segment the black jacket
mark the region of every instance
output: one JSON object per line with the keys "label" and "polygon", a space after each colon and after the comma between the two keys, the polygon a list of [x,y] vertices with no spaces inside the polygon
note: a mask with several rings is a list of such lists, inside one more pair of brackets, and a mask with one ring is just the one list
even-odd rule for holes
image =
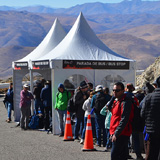
{"label": "black jacket", "polygon": [[84,114],[85,112],[82,108],[83,104],[85,100],[85,99],[82,97],[86,94],[81,91],[82,90],[77,89],[75,92],[74,97],[74,101],[77,109],[76,113],[76,117],[79,118],[83,119],[84,118]]}
{"label": "black jacket", "polygon": [[154,92],[149,94],[145,97],[144,102],[142,106],[141,115],[144,119],[145,120],[146,130],[147,133],[158,133],[159,135],[160,131],[160,88],[156,88]]}

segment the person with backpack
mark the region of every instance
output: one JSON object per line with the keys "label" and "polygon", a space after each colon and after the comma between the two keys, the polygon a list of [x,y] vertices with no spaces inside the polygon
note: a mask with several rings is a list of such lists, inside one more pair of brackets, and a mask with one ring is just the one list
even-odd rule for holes
{"label": "person with backpack", "polygon": [[23,89],[20,93],[20,107],[21,113],[20,126],[22,130],[24,130],[28,129],[28,125],[29,119],[31,112],[31,100],[34,99],[34,98],[31,92],[29,91],[27,90],[29,90],[29,86],[26,84],[24,84],[23,87]]}
{"label": "person with backpack", "polygon": [[105,106],[110,99],[110,95],[109,97],[106,93],[105,95],[103,91],[103,87],[102,85],[98,85],[95,90],[95,92],[98,92],[92,97],[91,104],[91,108],[94,108],[95,119],[96,131],[96,135],[97,139],[96,146],[102,147],[101,146],[101,130],[103,130],[103,147],[107,146],[106,145],[107,138],[106,134],[105,123],[105,116],[100,114],[101,109]]}
{"label": "person with backpack", "polygon": [[128,158],[128,144],[129,138],[132,132],[132,123],[134,111],[134,107],[132,103],[132,100],[129,95],[126,99],[126,95],[124,92],[124,84],[121,82],[116,82],[113,87],[113,100],[112,97],[110,101],[112,105],[107,104],[109,110],[111,111],[112,115],[110,125],[110,132],[112,143],[111,156],[111,160],[127,160]]}
{"label": "person with backpack", "polygon": [[[142,141],[140,139],[140,134],[142,134],[144,127],[144,122],[140,115],[141,108],[139,106],[139,102],[136,96],[135,97],[133,93],[132,93],[135,89],[132,83],[128,83],[126,86],[126,87],[125,91],[126,90],[125,94],[128,94],[125,96],[131,96],[133,105],[134,105],[134,115],[132,125],[132,137],[133,147],[136,154],[137,160],[142,160],[144,159],[141,153],[141,149],[140,144]],[[130,158],[130,155],[129,156]]]}
{"label": "person with backpack", "polygon": [[74,94],[73,96],[74,100],[74,104],[76,108],[76,112],[75,110],[76,116],[76,120],[74,130],[74,140],[79,142],[80,141],[79,138],[79,132],[80,134],[81,135],[82,135],[82,131],[84,126],[84,115],[85,111],[82,108],[84,102],[88,97],[90,95],[86,94],[89,92],[87,92],[88,90],[88,86],[86,82],[84,81],[83,80],[80,84],[80,86],[76,89]]}
{"label": "person with backpack", "polygon": [[11,114],[13,109],[14,111],[13,106],[13,83],[10,83],[9,85],[9,89],[8,89],[4,99],[5,99],[5,105],[7,110],[8,116],[8,117],[6,121],[8,123],[10,123],[11,119]]}
{"label": "person with backpack", "polygon": [[69,92],[65,89],[63,84],[61,82],[58,86],[58,91],[56,95],[56,99],[55,108],[57,111],[59,121],[60,135],[59,134],[60,138],[62,136],[64,136],[64,128],[67,112],[67,107],[68,101],[71,97],[71,93]]}

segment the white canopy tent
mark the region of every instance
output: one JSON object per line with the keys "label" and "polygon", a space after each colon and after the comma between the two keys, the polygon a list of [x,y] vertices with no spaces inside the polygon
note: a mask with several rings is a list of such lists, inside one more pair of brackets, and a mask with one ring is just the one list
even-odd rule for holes
{"label": "white canopy tent", "polygon": [[[12,63],[13,71],[14,97],[14,113],[15,121],[19,121],[20,119],[20,112],[19,108],[20,96],[20,92],[22,88],[22,81],[24,76],[29,73],[30,75],[30,87],[32,92],[33,86],[33,72],[36,72],[30,68],[30,64],[31,60],[35,60],[48,53],[59,44],[62,39],[66,36],[66,33],[62,27],[58,19],[56,18],[50,30],[46,36],[40,44],[29,54],[25,57],[17,61]],[[41,74],[45,79],[50,80],[51,80],[51,69],[47,68],[49,69],[43,69],[36,71],[37,72]],[[44,64],[48,63],[49,66],[49,62],[43,62],[46,63]]]}
{"label": "white canopy tent", "polygon": [[[52,84],[53,101],[52,103],[54,107],[55,101],[55,96],[57,91],[57,87],[59,83],[63,83],[66,79],[73,80],[75,79],[79,82],[75,84],[79,85],[81,80],[85,80],[91,82],[95,85],[102,84],[107,87],[110,87],[116,81],[121,81],[125,83],[128,82],[135,83],[135,61],[132,60],[117,54],[110,49],[103,43],[101,42],[89,26],[84,17],[81,12],[75,23],[69,32],[66,36],[54,49],[44,56],[35,61],[50,60],[50,66],[52,69],[52,78],[51,76]],[[57,118],[53,108],[53,134],[57,134],[60,132],[58,127]]]}

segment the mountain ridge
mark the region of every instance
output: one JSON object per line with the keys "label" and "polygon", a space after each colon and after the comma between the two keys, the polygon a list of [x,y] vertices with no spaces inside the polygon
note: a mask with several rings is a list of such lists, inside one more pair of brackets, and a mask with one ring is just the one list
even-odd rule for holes
{"label": "mountain ridge", "polygon": [[65,14],[78,15],[81,10],[85,15],[102,14],[139,14],[143,13],[154,14],[160,14],[160,1],[150,1],[132,0],[124,0],[124,1],[117,3],[103,3],[99,2],[87,3],[82,4],[73,6],[68,8],[54,8],[46,6],[41,5],[33,6],[15,7],[4,6],[0,6],[0,10],[7,11],[7,10],[26,11],[36,13],[49,13],[51,14],[56,13]]}
{"label": "mountain ridge", "polygon": [[[106,13],[98,13],[93,11],[98,10],[102,6],[104,11],[108,7],[102,3],[90,3],[81,5],[73,6],[73,8],[68,8],[71,10],[61,8],[57,9],[52,9],[58,13],[37,13],[29,12],[24,10],[18,10],[20,8],[16,8],[17,10],[13,10],[13,8],[8,8],[9,11],[0,11],[0,55],[5,58],[0,59],[0,77],[6,77],[12,75],[11,61],[20,59],[28,54],[41,42],[48,32],[54,21],[57,17],[67,33],[73,25],[75,21],[80,10],[84,10],[84,14],[87,21],[90,26],[100,39],[104,43],[110,48],[117,53],[128,58],[133,59],[137,61],[137,69],[144,69],[148,67],[160,54],[160,30],[160,14],[143,13],[127,14],[122,14],[118,13],[120,4],[123,8],[124,3],[131,4],[129,1],[125,0],[123,3],[111,4],[112,6],[117,7],[117,14],[112,13],[112,8]],[[141,4],[145,5],[150,4],[150,10],[155,9],[155,7],[152,7],[154,3],[143,2],[139,0],[134,0],[134,6],[132,1],[132,7]],[[47,12],[47,9],[42,7],[43,12]],[[86,9],[88,5],[93,7]],[[125,8],[129,11],[129,6]],[[155,6],[160,8],[159,6]],[[32,7],[29,9],[33,9]],[[79,10],[77,8],[78,6]]]}

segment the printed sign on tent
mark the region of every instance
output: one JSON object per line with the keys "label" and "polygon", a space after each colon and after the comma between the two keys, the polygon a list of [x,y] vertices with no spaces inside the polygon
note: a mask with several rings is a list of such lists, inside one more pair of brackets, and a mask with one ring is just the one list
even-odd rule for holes
{"label": "printed sign on tent", "polygon": [[89,61],[83,60],[85,61],[81,60],[63,60],[63,69],[129,69],[129,61]]}
{"label": "printed sign on tent", "polygon": [[28,62],[15,62],[14,65],[14,69],[17,70],[28,69]]}
{"label": "printed sign on tent", "polygon": [[32,61],[33,70],[34,69],[39,69],[37,70],[42,69],[49,68],[49,60],[44,60],[42,61]]}

